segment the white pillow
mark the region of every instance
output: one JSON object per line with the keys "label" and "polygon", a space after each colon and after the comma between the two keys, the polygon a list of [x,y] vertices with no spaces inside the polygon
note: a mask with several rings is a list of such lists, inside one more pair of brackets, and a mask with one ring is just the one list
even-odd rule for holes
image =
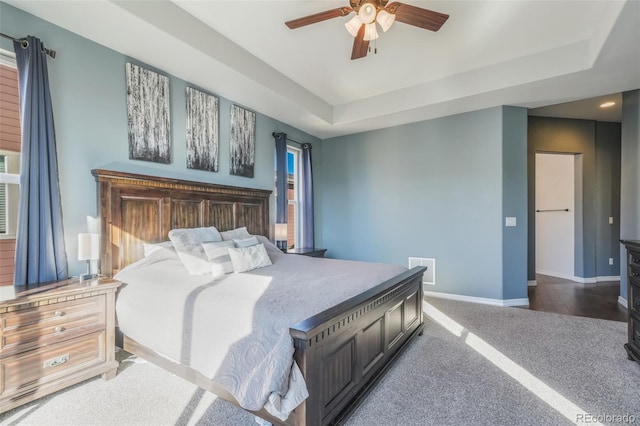
{"label": "white pillow", "polygon": [[272,263],[263,244],[260,244],[242,248],[228,248],[228,252],[232,263],[234,272],[237,273],[248,271],[263,267],[272,265]]}
{"label": "white pillow", "polygon": [[234,241],[222,241],[220,242],[210,242],[201,244],[211,265],[211,271],[214,276],[219,276],[234,272],[232,263],[227,249],[234,247]]}
{"label": "white pillow", "polygon": [[247,231],[246,227],[240,227],[242,228],[237,228],[233,230],[225,231],[221,232],[221,236],[223,240],[223,241],[248,238],[252,235]]}
{"label": "white pillow", "polygon": [[211,273],[211,266],[208,260],[202,244],[208,242],[222,241],[220,234],[215,227],[203,227],[201,228],[195,228],[173,229],[168,234],[177,252],[179,257],[189,272],[194,275],[202,275]]}
{"label": "white pillow", "polygon": [[155,243],[143,244],[144,256],[145,257],[149,256],[152,253],[158,250],[168,249],[170,250],[174,250],[173,243],[170,241],[164,241],[166,242]]}
{"label": "white pillow", "polygon": [[259,243],[258,239],[254,236],[250,236],[250,237],[242,239],[234,239],[233,241],[235,245],[236,248],[242,248],[252,246],[259,244]]}

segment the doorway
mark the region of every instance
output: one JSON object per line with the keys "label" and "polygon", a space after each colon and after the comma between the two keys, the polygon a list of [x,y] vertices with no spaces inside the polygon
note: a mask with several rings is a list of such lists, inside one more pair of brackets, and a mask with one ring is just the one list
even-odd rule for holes
{"label": "doorway", "polygon": [[536,153],[535,166],[535,263],[536,273],[565,279],[574,280],[575,275],[576,181],[576,154]]}

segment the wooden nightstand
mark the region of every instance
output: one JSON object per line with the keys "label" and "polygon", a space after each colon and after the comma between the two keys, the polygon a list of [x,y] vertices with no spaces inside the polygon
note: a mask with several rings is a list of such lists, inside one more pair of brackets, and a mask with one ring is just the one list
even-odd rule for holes
{"label": "wooden nightstand", "polygon": [[307,256],[312,257],[320,257],[320,258],[324,257],[325,253],[328,249],[314,248],[295,248],[293,249],[289,249],[285,252],[288,254],[295,254]]}
{"label": "wooden nightstand", "polygon": [[115,359],[115,293],[121,282],[105,277],[80,282],[76,279],[16,288],[16,295],[10,300],[0,301],[0,413],[100,374],[107,380],[115,377],[118,363]]}

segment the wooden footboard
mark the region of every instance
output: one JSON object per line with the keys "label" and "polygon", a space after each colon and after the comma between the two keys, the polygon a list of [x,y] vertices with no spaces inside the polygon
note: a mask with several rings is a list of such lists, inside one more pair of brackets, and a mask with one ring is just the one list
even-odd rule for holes
{"label": "wooden footboard", "polygon": [[296,361],[304,374],[310,397],[294,411],[296,424],[313,425],[340,424],[366,395],[411,339],[422,332],[424,326],[422,306],[423,295],[422,278],[425,267],[414,268],[328,310],[292,326],[290,332],[294,339]]}
{"label": "wooden footboard", "polygon": [[[285,422],[281,422],[263,410],[253,413],[275,424],[305,426],[335,424],[341,424],[362,400],[411,340],[422,332],[424,326],[422,306],[423,297],[422,278],[425,267],[414,268],[328,310],[292,326],[290,332],[294,339],[295,351],[294,357],[304,376],[310,396],[299,406]],[[125,350],[151,362],[203,388],[236,405],[237,401],[224,389],[196,371],[184,365],[176,363],[125,336],[123,345]]]}

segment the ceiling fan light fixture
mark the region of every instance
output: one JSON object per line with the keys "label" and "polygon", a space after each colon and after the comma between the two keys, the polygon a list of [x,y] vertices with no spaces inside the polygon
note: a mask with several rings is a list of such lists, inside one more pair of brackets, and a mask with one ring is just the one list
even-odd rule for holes
{"label": "ceiling fan light fixture", "polygon": [[375,21],[376,17],[377,10],[375,5],[369,2],[364,4],[359,7],[358,15],[364,24],[369,24]]}
{"label": "ceiling fan light fixture", "polygon": [[350,34],[354,37],[356,37],[359,30],[363,23],[359,16],[360,15],[355,15],[352,19],[345,23],[345,27]]}
{"label": "ceiling fan light fixture", "polygon": [[395,20],[395,14],[390,13],[384,10],[380,10],[377,15],[376,20],[376,21],[381,27],[383,31],[384,32],[385,32],[391,27]]}
{"label": "ceiling fan light fixture", "polygon": [[365,31],[364,35],[363,40],[368,41],[374,40],[378,38],[379,36],[376,27],[375,22],[371,22],[373,23],[366,24],[365,27]]}

